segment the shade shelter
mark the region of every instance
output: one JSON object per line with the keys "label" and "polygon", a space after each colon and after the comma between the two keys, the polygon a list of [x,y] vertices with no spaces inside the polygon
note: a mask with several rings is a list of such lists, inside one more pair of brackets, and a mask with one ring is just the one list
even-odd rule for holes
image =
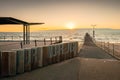
{"label": "shade shelter", "polygon": [[8,25],[6,24],[11,25],[15,25],[15,24],[19,25],[23,25],[23,43],[25,44],[29,44],[30,42],[30,25],[40,25],[45,23],[31,23],[24,21],[11,17],[0,17],[0,25]]}

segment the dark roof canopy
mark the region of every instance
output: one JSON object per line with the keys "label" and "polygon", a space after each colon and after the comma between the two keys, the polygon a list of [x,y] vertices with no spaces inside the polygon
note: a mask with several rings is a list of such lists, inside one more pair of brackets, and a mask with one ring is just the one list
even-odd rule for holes
{"label": "dark roof canopy", "polygon": [[45,23],[31,23],[24,21],[14,18],[10,17],[0,17],[0,25],[13,24],[19,24],[28,25],[32,25],[43,24]]}
{"label": "dark roof canopy", "polygon": [[30,42],[30,26],[28,25],[34,25],[45,24],[43,23],[29,23],[15,18],[9,17],[0,17],[0,25],[13,24],[11,25],[16,24],[22,24],[23,26],[23,40],[24,44],[29,44]]}

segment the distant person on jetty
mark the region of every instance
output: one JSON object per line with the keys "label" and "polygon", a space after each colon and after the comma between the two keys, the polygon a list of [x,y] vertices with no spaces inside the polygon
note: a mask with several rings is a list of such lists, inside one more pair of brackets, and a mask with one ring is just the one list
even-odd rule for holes
{"label": "distant person on jetty", "polygon": [[84,41],[85,39],[84,44],[85,45],[95,45],[93,41],[91,36],[87,33],[85,35]]}

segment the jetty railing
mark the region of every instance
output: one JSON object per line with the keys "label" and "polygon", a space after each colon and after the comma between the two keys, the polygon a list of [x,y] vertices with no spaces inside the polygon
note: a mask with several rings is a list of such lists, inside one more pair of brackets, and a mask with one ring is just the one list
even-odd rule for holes
{"label": "jetty railing", "polygon": [[[22,41],[23,40],[23,36],[0,36],[0,41]],[[30,36],[32,42],[34,40],[39,40],[40,41],[41,40],[42,41],[44,37],[47,41],[48,38],[48,41],[51,37],[54,41],[55,40],[59,38],[62,38],[62,36],[51,36],[53,37],[47,36],[41,36],[43,37],[37,36]]]}
{"label": "jetty railing", "polygon": [[104,50],[111,55],[120,60],[120,44],[107,42],[101,42],[95,41],[95,44],[99,47]]}
{"label": "jetty railing", "polygon": [[30,44],[24,44],[22,40],[17,41],[13,40],[14,41],[9,40],[1,41],[0,39],[0,50],[3,50],[1,49],[5,50],[7,47],[10,51],[12,48],[18,49],[16,48],[20,49],[18,48],[26,48],[35,47],[33,46],[38,47],[36,46],[50,45],[60,43],[62,43],[63,39],[62,41],[62,36],[56,36],[52,37],[47,38],[49,37],[46,38],[43,38],[39,40],[35,39],[36,40],[32,40],[31,39]]}

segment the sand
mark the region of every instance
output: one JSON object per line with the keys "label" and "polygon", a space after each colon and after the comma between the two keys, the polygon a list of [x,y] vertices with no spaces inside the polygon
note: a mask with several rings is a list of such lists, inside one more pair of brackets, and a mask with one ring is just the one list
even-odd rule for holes
{"label": "sand", "polygon": [[[10,51],[14,49],[21,49],[21,47],[20,42],[15,41],[17,42],[11,41],[7,41],[9,42],[0,42],[0,50],[3,51]],[[30,42],[30,44],[23,45],[23,48],[30,48],[35,47],[35,42],[31,41],[33,42]],[[40,41],[41,42],[37,42],[37,46],[44,46],[44,42]],[[46,42],[46,45],[50,45],[51,43],[50,42]]]}

